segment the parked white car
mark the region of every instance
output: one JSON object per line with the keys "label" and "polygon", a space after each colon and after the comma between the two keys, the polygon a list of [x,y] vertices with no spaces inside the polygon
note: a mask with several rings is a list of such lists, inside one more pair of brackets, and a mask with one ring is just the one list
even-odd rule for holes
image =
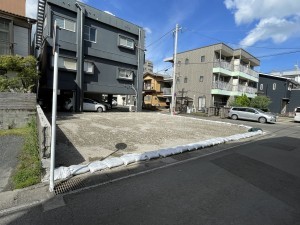
{"label": "parked white car", "polygon": [[235,120],[240,119],[248,120],[257,121],[261,123],[267,123],[265,122],[274,123],[276,122],[276,117],[275,115],[271,113],[267,113],[259,109],[248,107],[232,107],[229,112],[229,116],[230,118]]}
{"label": "parked white car", "polygon": [[[83,101],[83,111],[95,111],[102,112],[106,111],[106,107],[102,104],[94,100],[88,98],[84,98]],[[74,104],[73,103],[73,99],[68,99],[65,103],[65,109],[69,111],[73,111]]]}
{"label": "parked white car", "polygon": [[298,108],[295,108],[295,112],[294,121],[296,122],[300,122],[300,107],[296,107]]}

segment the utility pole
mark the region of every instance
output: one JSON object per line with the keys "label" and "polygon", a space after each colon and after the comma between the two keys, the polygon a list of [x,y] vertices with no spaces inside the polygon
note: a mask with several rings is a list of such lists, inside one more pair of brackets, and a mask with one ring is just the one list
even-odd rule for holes
{"label": "utility pole", "polygon": [[171,111],[171,115],[173,116],[175,112],[176,102],[175,90],[176,82],[176,73],[177,55],[177,51],[178,33],[179,29],[180,29],[178,24],[176,24],[175,33],[174,49],[173,64],[173,79],[172,90],[172,94]]}
{"label": "utility pole", "polygon": [[53,47],[54,61],[53,82],[53,92],[52,109],[52,113],[51,134],[51,149],[50,158],[51,156],[50,163],[50,180],[49,191],[52,192],[54,191],[54,179],[55,159],[55,154],[56,134],[56,125],[57,105],[57,99],[58,79],[58,67],[59,47],[58,43],[59,37],[58,39],[59,31],[58,33],[59,29],[56,21],[56,19],[54,23],[53,42]]}

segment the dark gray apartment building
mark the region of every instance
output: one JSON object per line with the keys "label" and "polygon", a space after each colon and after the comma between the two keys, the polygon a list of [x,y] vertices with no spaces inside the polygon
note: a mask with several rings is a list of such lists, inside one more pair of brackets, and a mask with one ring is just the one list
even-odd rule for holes
{"label": "dark gray apartment building", "polygon": [[145,33],[143,29],[138,26],[75,0],[38,0],[38,17],[36,39],[37,54],[40,62],[41,77],[39,85],[39,98],[51,103],[53,84],[53,27],[55,21],[60,28],[58,32],[59,55],[58,70],[58,102],[62,102],[67,98],[74,98],[75,106],[76,111],[81,111],[83,98],[87,97],[99,100],[105,95],[110,102],[112,99],[113,95],[134,95],[137,93],[137,108],[141,111],[142,101],[143,71],[144,59],[144,45]]}
{"label": "dark gray apartment building", "polygon": [[300,106],[300,87],[299,83],[294,80],[293,79],[269,74],[259,74],[258,94],[268,96],[272,101],[269,107],[269,110],[274,113],[283,114],[289,115],[289,114],[293,115],[295,108]]}

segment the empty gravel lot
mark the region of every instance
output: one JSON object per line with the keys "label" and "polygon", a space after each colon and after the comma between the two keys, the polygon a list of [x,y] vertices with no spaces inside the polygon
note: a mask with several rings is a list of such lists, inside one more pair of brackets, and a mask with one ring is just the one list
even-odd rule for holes
{"label": "empty gravel lot", "polygon": [[248,129],[233,124],[217,123],[207,120],[198,120],[186,117],[166,115],[152,112],[142,113],[117,112],[115,113],[93,113],[71,114],[67,113],[59,114],[57,120],[58,128],[57,128],[56,167],[61,165],[68,166],[74,164],[87,163],[95,160],[102,159],[110,155],[115,156],[135,152],[143,152],[192,143],[216,137],[224,137],[240,133],[245,133]]}

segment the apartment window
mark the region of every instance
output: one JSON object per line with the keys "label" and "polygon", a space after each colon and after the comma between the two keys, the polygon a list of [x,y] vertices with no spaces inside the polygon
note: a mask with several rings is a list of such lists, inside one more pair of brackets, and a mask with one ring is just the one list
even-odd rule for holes
{"label": "apartment window", "polygon": [[134,40],[130,38],[120,35],[119,36],[119,46],[126,47],[124,48],[134,49]]}
{"label": "apartment window", "polygon": [[273,83],[273,90],[276,90],[276,83]]}
{"label": "apartment window", "polygon": [[55,16],[54,19],[56,20],[57,24],[57,26],[61,28],[62,29],[68,30],[74,32],[75,32],[75,27],[76,23],[73,21],[57,16]]}
{"label": "apartment window", "polygon": [[85,61],[84,64],[84,72],[91,74],[94,74],[94,64],[91,62]]}
{"label": "apartment window", "polygon": [[176,82],[179,83],[180,83],[180,77],[177,77]]}
{"label": "apartment window", "polygon": [[199,82],[203,82],[204,77],[202,76],[199,77]]}
{"label": "apartment window", "polygon": [[185,62],[186,65],[189,64],[189,59],[187,58],[186,57]]}
{"label": "apartment window", "polygon": [[205,56],[201,56],[200,60],[202,61],[200,62],[205,62]]}
{"label": "apartment window", "polygon": [[260,89],[262,92],[263,88],[263,84],[260,84]]}
{"label": "apartment window", "polygon": [[144,97],[144,101],[151,101],[151,97],[153,97],[151,95],[147,95]]}
{"label": "apartment window", "polygon": [[0,55],[10,54],[9,41],[9,21],[7,20],[0,19]]}
{"label": "apartment window", "polygon": [[133,80],[133,73],[135,73],[131,70],[119,68],[118,73],[118,79]]}
{"label": "apartment window", "polygon": [[188,82],[188,78],[186,76],[184,79],[184,83],[187,83]]}
{"label": "apartment window", "polygon": [[95,42],[96,44],[96,29],[92,27],[86,26],[85,24],[84,29],[84,40],[92,42]]}

